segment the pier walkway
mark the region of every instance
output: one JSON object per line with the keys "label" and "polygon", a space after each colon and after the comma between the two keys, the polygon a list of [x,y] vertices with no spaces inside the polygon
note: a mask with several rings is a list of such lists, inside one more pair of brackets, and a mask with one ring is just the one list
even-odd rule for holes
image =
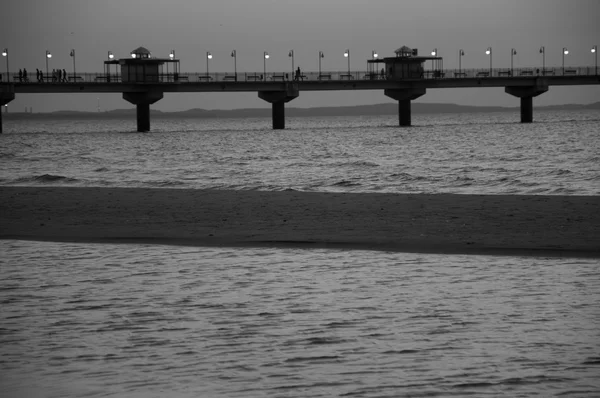
{"label": "pier walkway", "polygon": [[[285,103],[294,99],[303,91],[383,90],[385,95],[399,102],[399,125],[411,126],[411,101],[425,94],[428,89],[483,87],[504,87],[506,93],[521,98],[521,122],[531,122],[533,118],[533,98],[549,90],[549,86],[594,85],[600,84],[600,76],[596,67],[589,67],[516,68],[423,70],[418,77],[397,79],[380,72],[356,71],[341,71],[302,72],[296,80],[296,72],[240,73],[174,73],[145,75],[146,81],[122,81],[121,74],[87,73],[68,74],[61,81],[45,75],[40,78],[30,75],[27,81],[21,77],[11,74],[9,83],[4,72],[0,85],[0,106],[14,100],[16,94],[43,93],[122,93],[124,99],[137,105],[138,131],[149,131],[150,126],[149,105],[163,98],[163,93],[192,92],[257,92],[260,98],[272,104],[273,129],[285,128]],[[0,133],[2,128],[0,111]]]}

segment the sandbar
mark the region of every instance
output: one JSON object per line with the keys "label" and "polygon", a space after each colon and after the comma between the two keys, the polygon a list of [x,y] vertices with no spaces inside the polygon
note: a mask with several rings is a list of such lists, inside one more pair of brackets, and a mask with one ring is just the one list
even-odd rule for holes
{"label": "sandbar", "polygon": [[248,246],[383,250],[396,252],[584,257],[600,257],[600,196],[493,195],[358,193],[328,193],[322,192],[122,188],[84,187],[23,187],[5,186],[0,188],[0,239],[43,240],[60,242],[180,244],[198,246]]}

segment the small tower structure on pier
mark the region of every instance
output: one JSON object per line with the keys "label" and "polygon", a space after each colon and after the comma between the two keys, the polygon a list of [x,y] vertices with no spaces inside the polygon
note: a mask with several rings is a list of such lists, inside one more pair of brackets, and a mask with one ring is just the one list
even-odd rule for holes
{"label": "small tower structure on pier", "polygon": [[[373,65],[373,69],[378,71],[383,63],[383,73],[378,74],[387,80],[394,80],[417,79],[441,77],[443,66],[443,58],[435,56],[418,56],[418,49],[412,49],[406,46],[403,46],[395,50],[395,56],[378,59],[368,60],[368,63]],[[432,61],[431,66],[431,70],[427,70],[425,63],[427,61]]]}
{"label": "small tower structure on pier", "polygon": [[[120,65],[120,73],[111,78],[119,80],[125,85],[129,83],[136,85],[143,84],[144,90],[140,90],[140,85],[133,91],[123,91],[123,99],[135,105],[136,105],[137,123],[137,130],[140,132],[146,132],[150,130],[150,105],[158,101],[163,98],[163,91],[162,84],[177,82],[179,79],[179,60],[174,58],[174,53],[172,52],[169,58],[158,58],[152,57],[150,51],[143,47],[139,47],[130,53],[131,58],[111,59],[104,61],[106,81],[111,81],[110,66],[114,64],[117,69]],[[169,64],[173,65],[169,74]]]}
{"label": "small tower structure on pier", "polygon": [[[152,57],[150,51],[144,47],[139,47],[130,53],[131,58],[111,59],[104,61],[106,75],[110,77],[110,66],[114,64],[116,68],[120,65],[120,78],[123,83],[157,83],[177,81],[179,74],[179,60],[174,58],[174,54],[172,53],[173,57],[165,58],[160,58]],[[169,72],[169,65],[173,65],[172,66]]]}

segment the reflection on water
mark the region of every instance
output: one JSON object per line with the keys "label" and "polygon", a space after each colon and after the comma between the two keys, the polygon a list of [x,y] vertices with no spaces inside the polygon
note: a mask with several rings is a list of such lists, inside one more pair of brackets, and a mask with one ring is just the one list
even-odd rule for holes
{"label": "reflection on water", "polygon": [[189,397],[319,397],[342,396],[361,397],[498,395],[521,396],[555,395],[598,396],[600,361],[600,273],[597,260],[552,258],[433,255],[357,251],[281,249],[197,248],[141,245],[107,245],[0,241],[0,378],[3,397],[59,397],[92,396]]}

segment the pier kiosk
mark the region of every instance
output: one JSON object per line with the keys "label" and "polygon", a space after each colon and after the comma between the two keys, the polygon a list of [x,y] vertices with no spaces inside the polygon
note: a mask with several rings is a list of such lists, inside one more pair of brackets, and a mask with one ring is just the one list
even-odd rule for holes
{"label": "pier kiosk", "polygon": [[[400,126],[411,126],[411,101],[420,97],[426,93],[426,89],[422,87],[416,86],[412,87],[411,80],[434,79],[444,77],[443,68],[443,58],[435,56],[418,56],[418,49],[412,49],[406,46],[403,46],[395,51],[395,56],[378,59],[368,60],[368,63],[372,65],[372,69],[377,71],[381,70],[379,74],[373,74],[372,77],[389,81],[401,81],[406,84],[406,88],[385,89],[384,94],[389,97],[398,101],[399,111],[399,122]],[[426,68],[426,61],[431,61],[431,69]]]}
{"label": "pier kiosk", "polygon": [[[120,73],[111,79],[120,78],[122,83],[131,83],[136,84],[136,89],[141,87],[144,89],[133,92],[124,91],[122,95],[125,100],[136,105],[137,121],[137,132],[146,132],[150,130],[150,105],[158,101],[163,98],[163,92],[157,87],[152,85],[152,83],[176,82],[179,80],[179,60],[172,58],[157,58],[151,57],[150,51],[143,47],[139,47],[131,52],[131,58],[127,58],[115,60],[109,60],[104,62],[107,82],[111,80],[110,66],[120,67]],[[172,74],[168,73],[168,64],[172,64]],[[164,73],[164,66],[166,65],[167,73]],[[142,82],[144,85],[137,85]]]}

